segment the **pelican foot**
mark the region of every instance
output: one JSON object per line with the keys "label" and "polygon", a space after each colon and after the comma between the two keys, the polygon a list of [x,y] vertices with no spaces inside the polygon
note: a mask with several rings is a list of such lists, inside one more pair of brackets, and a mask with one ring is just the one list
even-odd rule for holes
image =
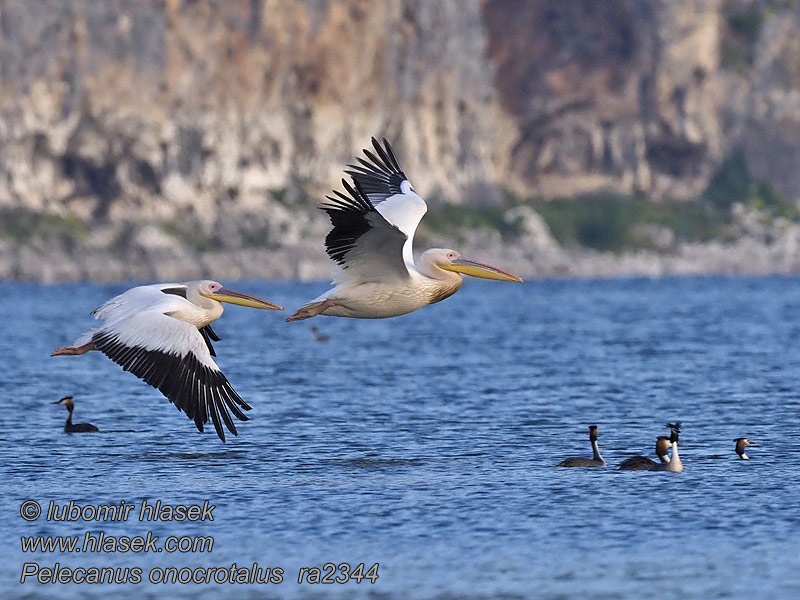
{"label": "pelican foot", "polygon": [[81,355],[85,353],[94,349],[95,347],[93,341],[78,347],[73,346],[61,347],[54,350],[50,356],[62,356]]}
{"label": "pelican foot", "polygon": [[301,308],[292,315],[286,318],[287,322],[302,320],[310,318],[322,313],[329,308],[338,305],[333,299],[328,299],[323,301],[309,304]]}

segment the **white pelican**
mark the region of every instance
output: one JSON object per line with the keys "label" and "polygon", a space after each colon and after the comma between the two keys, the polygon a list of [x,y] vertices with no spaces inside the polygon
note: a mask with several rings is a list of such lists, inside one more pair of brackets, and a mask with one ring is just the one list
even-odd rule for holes
{"label": "white pelican", "polygon": [[51,403],[63,405],[68,409],[68,416],[63,430],[68,433],[97,432],[100,430],[94,425],[89,423],[81,423],[73,424],[72,420],[74,408],[73,396],[66,396],[57,401]]}
{"label": "white pelican", "polygon": [[736,438],[732,441],[736,442],[735,450],[740,459],[745,460],[750,460],[746,453],[746,447],[749,446],[754,447],[758,447],[757,443],[750,442],[748,438],[743,437],[741,438]]}
{"label": "white pelican", "polygon": [[678,440],[681,426],[681,422],[679,420],[674,424],[666,424],[671,429],[670,442],[672,446],[672,451],[670,461],[666,463],[654,465],[651,471],[662,471],[679,473],[684,471],[683,465],[678,453]]}
{"label": "white pelican", "polygon": [[427,209],[425,201],[416,193],[400,167],[388,142],[381,146],[373,137],[372,142],[377,155],[365,149],[366,160],[358,157],[359,165],[351,165],[347,172],[353,179],[354,187],[341,180],[349,196],[336,191],[321,208],[327,212],[333,225],[325,240],[327,254],[341,266],[334,278],[333,288],[300,308],[287,321],[301,320],[319,315],[361,318],[386,318],[408,313],[451,296],[462,286],[461,274],[490,279],[522,282],[521,278],[492,267],[464,259],[454,250],[438,248],[427,250],[415,264],[412,248],[414,232]]}
{"label": "white pelican", "polygon": [[563,460],[558,466],[567,467],[605,467],[606,463],[599,451],[597,440],[598,429],[596,425],[591,425],[589,428],[589,437],[593,452],[593,458],[591,459],[580,457],[571,457]]}
{"label": "white pelican", "polygon": [[190,418],[201,433],[210,416],[220,440],[226,441],[221,422],[236,436],[237,431],[228,409],[241,421],[248,419],[241,409],[250,410],[250,406],[240,398],[212,358],[216,355],[210,341],[220,339],[209,326],[223,314],[222,301],[254,308],[284,310],[279,306],[246,294],[230,290],[215,281],[203,280],[187,283],[168,283],[135,287],[113,298],[91,313],[103,323],[102,327],[85,332],[72,346],[57,348],[51,356],[80,355],[92,350],[99,350],[123,368],[157,389]]}
{"label": "white pelican", "polygon": [[[618,468],[621,470],[651,470],[657,463],[648,457],[642,456],[634,456],[623,461]],[[658,436],[656,444],[655,451],[660,461],[660,464],[665,464],[669,462],[670,438],[665,436]]]}

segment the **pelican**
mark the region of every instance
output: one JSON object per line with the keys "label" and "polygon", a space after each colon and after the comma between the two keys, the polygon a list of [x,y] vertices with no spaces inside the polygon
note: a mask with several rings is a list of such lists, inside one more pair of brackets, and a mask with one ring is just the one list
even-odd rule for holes
{"label": "pelican", "polygon": [[745,460],[750,460],[745,451],[747,446],[758,447],[757,443],[750,442],[748,438],[743,437],[741,438],[736,438],[732,441],[736,442],[735,450],[740,459]]}
{"label": "pelican", "polygon": [[627,459],[622,462],[619,467],[620,470],[650,470],[658,464],[666,464],[670,459],[668,455],[670,447],[670,438],[665,436],[658,436],[655,449],[656,454],[661,461],[658,463],[647,457],[643,456],[635,456]]}
{"label": "pelican", "polygon": [[427,209],[425,201],[417,194],[400,168],[390,145],[384,138],[383,147],[372,137],[375,154],[365,148],[366,159],[358,158],[359,165],[350,165],[346,173],[352,177],[353,185],[342,179],[347,195],[336,190],[320,208],[327,212],[333,226],[325,240],[327,255],[340,266],[333,280],[333,288],[300,308],[286,320],[295,321],[319,315],[359,318],[386,318],[405,314],[442,300],[456,293],[462,284],[462,274],[494,280],[522,282],[521,278],[492,267],[462,258],[456,250],[437,248],[426,250],[415,263],[412,248],[414,232]]}
{"label": "pelican", "polygon": [[596,425],[591,425],[589,428],[589,437],[593,452],[593,458],[591,459],[580,457],[571,457],[563,460],[558,466],[569,467],[605,467],[606,463],[599,451],[597,440],[598,429]]}
{"label": "pelican", "polygon": [[685,471],[678,453],[678,441],[681,424],[679,420],[674,424],[666,424],[671,430],[670,440],[672,453],[669,462],[661,464],[654,465],[651,471],[662,471],[679,473]]}
{"label": "pelican", "polygon": [[284,310],[279,306],[246,294],[227,289],[215,281],[202,280],[186,283],[166,283],[134,287],[108,301],[91,314],[104,325],[85,333],[71,346],[57,348],[51,356],[79,355],[97,349],[123,368],[157,389],[191,419],[201,433],[210,416],[219,439],[225,442],[222,420],[232,434],[238,434],[228,409],[241,421],[249,420],[241,409],[250,410],[250,406],[237,394],[212,358],[216,355],[211,343],[220,339],[209,326],[223,314],[223,302],[261,309]]}
{"label": "pelican", "polygon": [[51,403],[56,404],[64,405],[68,411],[68,416],[63,430],[67,433],[98,432],[100,431],[95,425],[88,423],[81,423],[73,424],[72,420],[74,408],[73,396],[65,396],[59,400]]}

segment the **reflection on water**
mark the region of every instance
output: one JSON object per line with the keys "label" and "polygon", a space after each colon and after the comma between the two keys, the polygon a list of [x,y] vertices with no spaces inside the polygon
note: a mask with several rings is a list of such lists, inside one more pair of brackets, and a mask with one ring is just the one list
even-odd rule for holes
{"label": "reflection on water", "polygon": [[[159,394],[95,352],[82,357],[48,358],[52,348],[69,343],[92,322],[88,313],[122,286],[0,284],[7,310],[2,337],[0,436],[5,493],[2,497],[2,597],[45,594],[49,597],[227,597],[560,598],[565,597],[640,598],[656,589],[675,596],[783,598],[800,590],[800,560],[794,547],[800,525],[798,395],[800,376],[800,279],[680,278],[663,280],[549,281],[512,285],[468,281],[457,296],[407,316],[378,321],[317,318],[330,342],[314,343],[306,323],[284,323],[281,314],[228,307],[218,324],[218,362],[253,411],[225,446],[212,433],[201,434]],[[118,567],[259,565],[285,568],[285,582],[266,588],[218,585],[91,587],[16,583],[24,561],[73,566],[99,564]],[[104,504],[161,500],[167,504],[216,504],[213,523],[26,523],[19,517],[19,503],[26,500]],[[88,529],[114,535],[211,535],[215,544],[211,554],[22,554],[17,543],[21,535],[82,534]],[[617,471],[615,466],[630,455],[651,454],[654,438],[673,420],[682,420],[683,475]],[[379,582],[316,587],[292,583],[299,568],[328,562],[380,563]],[[238,287],[291,308],[326,288],[325,284],[258,283]],[[585,428],[595,422],[601,427],[600,445],[608,469],[559,469],[554,466],[566,456],[591,455]],[[77,398],[80,419],[97,424],[99,435],[63,434],[64,410],[49,403],[69,393]],[[737,460],[731,440],[742,435],[760,442],[748,462]]]}

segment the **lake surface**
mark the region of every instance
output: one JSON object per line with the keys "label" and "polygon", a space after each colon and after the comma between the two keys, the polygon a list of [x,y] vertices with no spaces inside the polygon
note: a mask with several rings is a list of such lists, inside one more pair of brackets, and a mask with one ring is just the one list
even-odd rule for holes
{"label": "lake surface", "polygon": [[[800,593],[800,393],[800,278],[670,278],[661,280],[535,281],[520,285],[469,280],[455,297],[400,318],[372,321],[326,318],[286,324],[283,317],[328,287],[325,283],[243,282],[230,286],[288,307],[286,314],[229,306],[216,325],[218,363],[252,410],[236,437],[222,445],[211,430],[202,435],[158,393],[96,352],[80,357],[49,358],[52,348],[70,343],[93,323],[88,311],[129,286],[0,284],[3,303],[0,434],[2,597],[107,598],[381,598],[416,599],[567,598],[640,599],[655,593],[676,598],[791,598]],[[21,552],[20,536],[83,535],[87,531],[115,536],[212,536],[211,553],[99,553]],[[153,568],[229,567],[281,567],[285,573],[280,584],[150,584],[147,577]],[[46,567],[110,566],[142,569],[142,584],[19,584],[24,562]],[[137,505],[127,522],[23,521],[19,505],[30,498],[40,504]],[[618,462],[634,454],[653,456],[654,439],[674,420],[682,420],[682,474],[617,471]],[[299,569],[328,563],[379,564],[377,583],[297,584]],[[214,504],[213,522],[150,522],[137,519],[142,501],[179,505]],[[586,426],[597,423],[607,469],[564,469],[554,466],[566,456],[591,456]],[[75,422],[92,421],[102,433],[69,436],[61,431],[67,410],[51,403],[70,393],[76,400]],[[743,462],[734,455],[732,437],[747,436],[760,443]],[[332,337],[326,344],[312,341],[311,323]]]}

